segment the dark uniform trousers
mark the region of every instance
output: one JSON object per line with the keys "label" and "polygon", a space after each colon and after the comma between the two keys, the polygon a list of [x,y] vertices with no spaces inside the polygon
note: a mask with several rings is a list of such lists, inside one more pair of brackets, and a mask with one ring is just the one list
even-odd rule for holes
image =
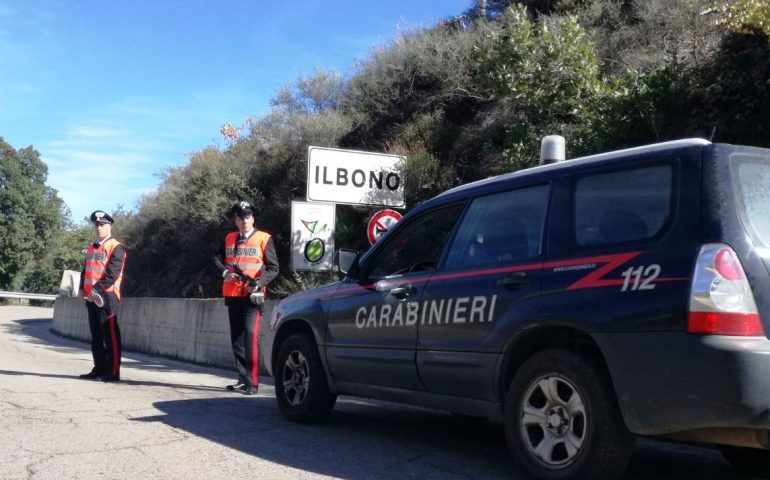
{"label": "dark uniform trousers", "polygon": [[239,382],[244,383],[247,387],[258,386],[259,351],[258,344],[258,338],[261,315],[261,310],[246,297],[226,297],[225,303],[228,308],[232,349],[234,354],[239,375]]}
{"label": "dark uniform trousers", "polygon": [[103,307],[98,307],[91,302],[86,302],[91,336],[91,346],[95,369],[100,375],[107,375],[119,377],[122,351],[120,330],[115,309],[119,302],[114,293],[107,293],[104,297],[105,301]]}

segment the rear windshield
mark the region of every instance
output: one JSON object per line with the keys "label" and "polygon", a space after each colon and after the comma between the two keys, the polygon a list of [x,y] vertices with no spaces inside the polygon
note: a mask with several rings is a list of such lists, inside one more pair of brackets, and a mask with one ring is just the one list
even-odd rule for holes
{"label": "rear windshield", "polygon": [[734,154],[731,159],[733,168],[737,169],[736,182],[736,188],[739,198],[739,204],[742,209],[742,216],[753,240],[759,243],[764,247],[770,247],[770,156],[764,156],[744,154]]}

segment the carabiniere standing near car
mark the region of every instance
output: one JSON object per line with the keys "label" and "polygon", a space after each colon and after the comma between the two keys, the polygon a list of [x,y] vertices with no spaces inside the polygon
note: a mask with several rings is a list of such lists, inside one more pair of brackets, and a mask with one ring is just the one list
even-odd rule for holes
{"label": "carabiniere standing near car", "polygon": [[86,301],[91,337],[91,343],[94,365],[91,372],[79,375],[84,379],[99,379],[105,382],[120,381],[121,349],[121,338],[117,315],[117,309],[121,296],[121,287],[126,256],[125,247],[111,235],[114,218],[101,210],[96,210],[89,216],[96,235],[96,241],[88,245],[85,254],[85,260],[80,282],[80,294]]}
{"label": "carabiniere standing near car", "polygon": [[233,391],[248,395],[257,394],[259,358],[258,335],[266,285],[276,277],[279,271],[278,261],[271,235],[254,227],[254,206],[246,201],[240,201],[233,206],[230,212],[239,231],[229,233],[225,240],[225,261],[221,272],[223,279],[222,291],[228,311],[232,346],[239,376],[236,383],[225,388],[229,391]]}

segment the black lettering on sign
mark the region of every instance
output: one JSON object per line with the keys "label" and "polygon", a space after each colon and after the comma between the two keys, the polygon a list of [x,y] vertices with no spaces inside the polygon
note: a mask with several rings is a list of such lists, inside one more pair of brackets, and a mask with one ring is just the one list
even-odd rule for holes
{"label": "black lettering on sign", "polygon": [[382,171],[378,172],[370,171],[369,184],[369,188],[374,188],[375,184],[378,189],[382,190]]}
{"label": "black lettering on sign", "polygon": [[[324,166],[315,166],[315,175],[314,180],[316,184],[346,186],[350,183],[357,188],[362,188],[366,186],[367,182],[367,172],[360,169],[353,170],[351,175],[347,169],[340,167],[336,168],[336,178],[331,177],[334,173],[328,171],[330,167]],[[368,171],[368,188],[382,190],[384,185],[388,190],[395,191],[399,189],[401,180],[399,174],[393,172],[387,173],[383,171]],[[385,178],[383,180],[383,174],[385,174]]]}
{"label": "black lettering on sign", "polygon": [[323,183],[325,184],[332,185],[333,183],[333,182],[327,179],[327,167],[324,167],[323,170]]}
{"label": "black lettering on sign", "polygon": [[348,181],[347,177],[348,173],[347,170],[341,168],[337,168],[337,185],[341,185],[343,186],[347,185]]}
{"label": "black lettering on sign", "polygon": [[364,172],[361,170],[357,169],[353,171],[352,176],[352,182],[354,186],[359,187],[359,188],[364,186],[366,182],[366,176]]}
{"label": "black lettering on sign", "polygon": [[392,191],[393,191],[397,190],[400,184],[400,178],[398,174],[394,173],[389,173],[386,178],[386,186]]}

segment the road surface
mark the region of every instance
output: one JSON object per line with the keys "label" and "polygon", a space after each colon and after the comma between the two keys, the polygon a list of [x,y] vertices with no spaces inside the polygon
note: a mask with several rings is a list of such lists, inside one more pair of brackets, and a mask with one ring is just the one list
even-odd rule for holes
{"label": "road surface", "polygon": [[[313,426],[297,425],[284,421],[277,408],[271,381],[261,385],[258,396],[248,397],[222,390],[234,378],[231,372],[125,351],[121,383],[106,383],[78,379],[78,374],[88,372],[91,366],[90,345],[51,334],[52,309],[3,305],[0,309],[0,480],[85,479],[438,479],[529,479],[508,457],[501,426],[495,422],[457,417],[441,412],[341,397],[328,423]],[[715,450],[644,440],[639,443],[625,479],[680,479],[719,480],[740,478]]]}

